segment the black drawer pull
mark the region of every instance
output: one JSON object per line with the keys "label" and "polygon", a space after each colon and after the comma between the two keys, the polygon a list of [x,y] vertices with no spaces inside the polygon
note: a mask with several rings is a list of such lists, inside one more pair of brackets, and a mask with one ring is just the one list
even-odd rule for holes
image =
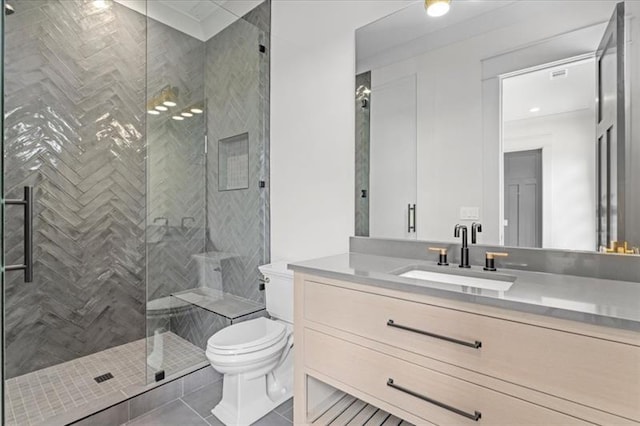
{"label": "black drawer pull", "polygon": [[388,386],[405,393],[447,410],[469,419],[477,421],[481,418],[481,413],[478,411],[474,411],[474,414],[470,414],[466,412],[451,406],[430,398],[403,387],[395,384],[393,379],[389,378],[387,382],[387,386]]}
{"label": "black drawer pull", "polygon": [[425,331],[402,325],[396,324],[392,318],[387,321],[387,326],[401,329],[413,332],[420,334],[454,343],[465,346],[474,348],[479,349],[482,345],[481,341],[477,341],[477,340],[472,343],[432,333]]}

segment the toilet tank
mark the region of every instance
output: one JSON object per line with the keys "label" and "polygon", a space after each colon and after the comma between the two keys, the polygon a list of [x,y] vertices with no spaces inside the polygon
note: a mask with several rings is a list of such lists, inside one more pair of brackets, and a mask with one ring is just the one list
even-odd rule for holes
{"label": "toilet tank", "polygon": [[259,266],[259,270],[268,281],[265,286],[266,309],[271,316],[293,324],[293,272],[287,269],[288,262],[275,262],[275,263]]}

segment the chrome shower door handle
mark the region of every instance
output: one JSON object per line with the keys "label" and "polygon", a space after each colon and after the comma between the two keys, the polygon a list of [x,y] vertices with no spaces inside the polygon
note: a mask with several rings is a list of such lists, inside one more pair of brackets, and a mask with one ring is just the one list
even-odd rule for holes
{"label": "chrome shower door handle", "polygon": [[24,212],[24,263],[17,265],[9,265],[5,267],[5,271],[24,270],[24,281],[28,283],[33,282],[33,186],[24,186],[24,199],[6,199],[4,203],[7,205],[19,205],[23,206]]}

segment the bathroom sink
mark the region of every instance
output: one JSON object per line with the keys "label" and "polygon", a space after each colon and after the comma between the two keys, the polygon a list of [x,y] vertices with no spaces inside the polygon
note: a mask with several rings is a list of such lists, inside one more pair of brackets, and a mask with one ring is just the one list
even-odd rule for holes
{"label": "bathroom sink", "polygon": [[472,276],[433,272],[419,269],[413,269],[397,275],[400,277],[409,278],[433,282],[443,283],[453,285],[471,287],[502,292],[509,290],[513,283],[513,281],[474,277]]}

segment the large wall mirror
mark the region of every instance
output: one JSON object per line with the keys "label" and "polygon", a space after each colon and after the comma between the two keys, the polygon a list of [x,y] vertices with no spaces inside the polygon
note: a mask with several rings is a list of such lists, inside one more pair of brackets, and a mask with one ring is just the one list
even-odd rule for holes
{"label": "large wall mirror", "polygon": [[640,233],[640,1],[554,0],[482,1],[452,0],[450,13],[438,18],[427,16],[422,0],[356,31],[356,148],[355,227],[357,236],[454,242],[454,225],[481,223],[480,243],[532,248],[639,253]]}

